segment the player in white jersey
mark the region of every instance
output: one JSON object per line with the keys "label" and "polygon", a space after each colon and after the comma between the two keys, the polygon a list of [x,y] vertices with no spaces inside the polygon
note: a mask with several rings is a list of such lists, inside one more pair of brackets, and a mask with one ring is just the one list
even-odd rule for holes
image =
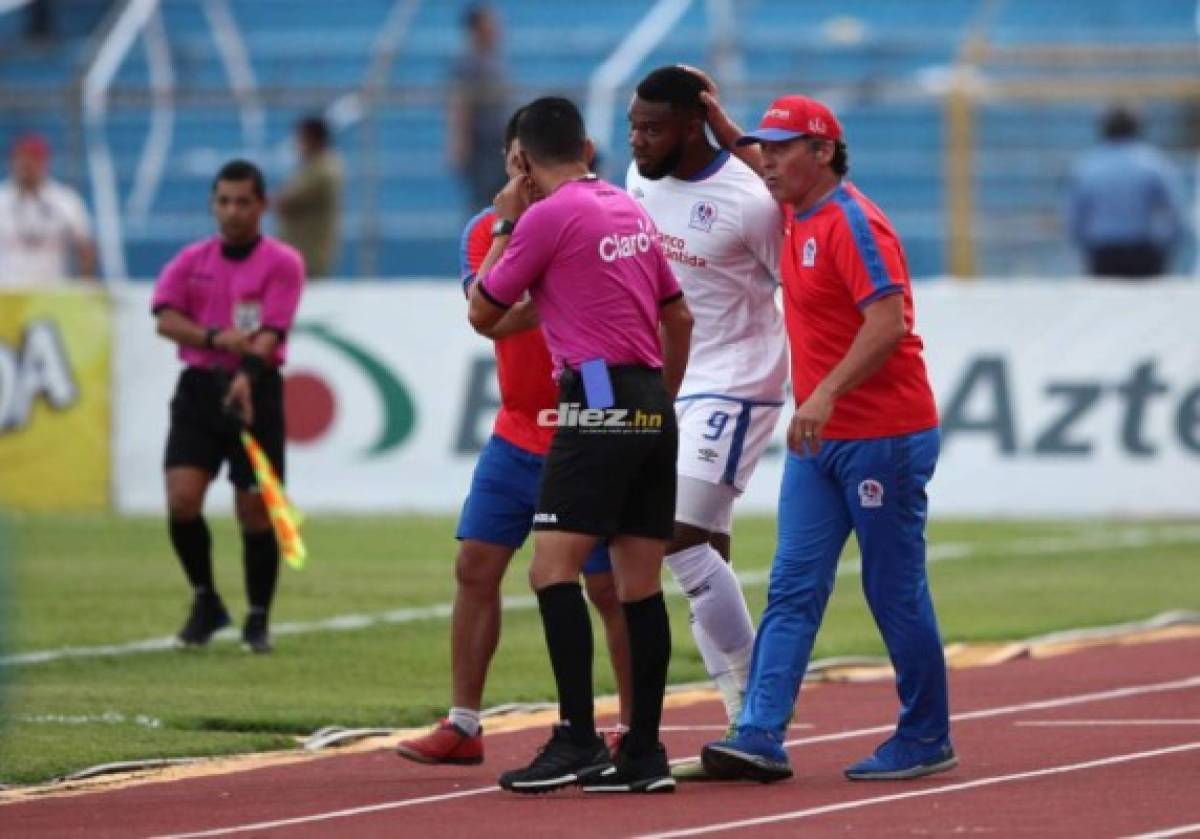
{"label": "player in white jersey", "polygon": [[629,111],[632,160],[626,187],[643,205],[657,226],[664,251],[686,295],[695,320],[687,371],[676,403],[679,431],[676,530],[665,561],[689,599],[693,632],[707,670],[721,692],[731,724],[736,720],[748,673],[755,634],[742,591],[729,563],[733,508],[768,443],[782,407],[787,376],[786,337],[781,313],[775,301],[783,226],[781,211],[758,175],[728,151],[712,148],[704,133],[705,113],[699,94],[705,87],[702,78],[674,65],[654,70],[639,83]]}

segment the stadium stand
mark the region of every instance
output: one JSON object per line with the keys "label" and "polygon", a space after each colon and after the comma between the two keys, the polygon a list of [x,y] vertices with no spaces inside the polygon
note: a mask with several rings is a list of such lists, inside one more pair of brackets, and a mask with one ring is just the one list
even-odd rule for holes
{"label": "stadium stand", "polygon": [[[1096,117],[1110,102],[1088,82],[1149,83],[1137,90],[1151,140],[1177,155],[1182,171],[1193,172],[1200,110],[1195,92],[1175,92],[1171,80],[1199,77],[1193,0],[1061,0],[1054,2],[806,0],[802,8],[786,0],[733,0],[733,32],[712,26],[706,3],[693,2],[668,35],[629,73],[632,80],[656,64],[680,60],[720,69],[727,99],[738,118],[751,123],[775,92],[800,89],[829,100],[843,119],[851,146],[852,175],[892,216],[905,239],[914,275],[929,276],[950,272],[947,237],[952,235],[946,160],[953,137],[946,114],[946,93],[963,67],[1000,84],[975,101],[971,142],[970,223],[956,228],[971,239],[970,272],[989,276],[1076,273],[1076,259],[1062,237],[1057,209],[1070,156],[1093,141]],[[407,0],[341,0],[336,4],[282,0],[168,0],[161,5],[175,79],[175,124],[162,180],[145,215],[127,214],[123,224],[129,274],[143,278],[154,275],[165,256],[206,227],[204,194],[216,162],[239,153],[255,157],[275,182],[290,168],[286,143],[293,120],[363,89],[385,20]],[[444,157],[443,80],[460,44],[459,20],[465,2],[418,2],[368,118],[342,120],[336,138],[347,163],[346,211],[340,273],[346,276],[451,276],[455,271],[456,235],[468,209]],[[0,123],[0,143],[27,129],[45,132],[64,160],[58,171],[88,192],[75,90],[110,20],[103,0],[72,0],[55,42],[32,45],[21,39],[20,11],[0,16],[0,98],[17,115]],[[548,0],[499,1],[508,56],[521,97],[554,90],[585,100],[589,78],[644,14],[649,4],[635,0],[572,4]],[[134,47],[115,78],[107,127],[123,202],[131,189],[150,122],[148,62],[141,47]],[[249,57],[254,87],[248,110],[240,111],[214,34],[212,7],[228,9]],[[612,152],[604,162],[605,174],[619,180],[625,169],[623,110],[629,84],[618,92],[615,124],[589,128],[609,132]],[[1079,85],[1056,96],[1038,95],[1039,81],[1050,77]],[[971,58],[973,35],[985,38],[989,53]],[[262,130],[256,134],[254,101],[261,103]],[[1139,61],[1119,52],[1144,47]]]}

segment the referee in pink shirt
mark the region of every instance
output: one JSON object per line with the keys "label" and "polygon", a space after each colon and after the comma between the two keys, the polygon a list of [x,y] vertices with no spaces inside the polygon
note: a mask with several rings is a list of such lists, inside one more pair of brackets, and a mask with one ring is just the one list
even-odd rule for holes
{"label": "referee in pink shirt", "polygon": [[231,620],[213,582],[210,532],[201,511],[207,490],[225,461],[235,490],[235,508],[242,535],[245,578],[249,611],[242,632],[243,643],[254,653],[271,651],[268,618],[278,576],[279,549],[252,470],[238,436],[243,424],[249,428],[282,478],[285,437],[282,379],[278,370],[285,360],[287,334],[292,325],[305,279],[302,259],[294,248],[261,234],[260,223],[266,207],[265,183],[260,170],[248,161],[232,161],[222,168],[212,183],[211,206],[220,234],[187,246],[164,268],[155,286],[152,305],[159,334],[178,344],[179,359],[185,364],[170,406],[170,427],[164,456],[170,539],[194,593],[190,615],[178,637],[185,646],[202,646]]}
{"label": "referee in pink shirt", "polygon": [[[593,150],[577,108],[565,98],[542,98],[526,106],[516,127],[526,173],[511,180],[496,198],[495,240],[472,285],[469,318],[476,330],[488,330],[528,297],[540,317],[559,382],[559,409],[543,412],[545,421],[557,426],[544,469],[534,519],[534,554],[530,570],[557,685],[561,719],[548,743],[528,766],[502,774],[500,787],[517,792],[544,792],[577,783],[594,792],[666,792],[674,789],[666,754],[658,739],[671,639],[660,579],[665,548],[674,528],[677,435],[673,403],[685,370],[693,319],[660,248],[652,220],[629,195],[588,172]],[[578,579],[585,560],[598,540],[607,538],[631,647],[633,702],[630,729],[613,756],[595,730],[592,685],[592,630]]]}

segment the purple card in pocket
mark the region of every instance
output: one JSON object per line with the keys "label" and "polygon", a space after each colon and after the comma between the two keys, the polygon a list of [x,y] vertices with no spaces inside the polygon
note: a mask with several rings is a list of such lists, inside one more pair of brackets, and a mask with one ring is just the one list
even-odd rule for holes
{"label": "purple card in pocket", "polygon": [[581,363],[579,369],[584,388],[587,409],[606,409],[612,407],[615,403],[611,380],[607,366],[603,359],[594,359]]}

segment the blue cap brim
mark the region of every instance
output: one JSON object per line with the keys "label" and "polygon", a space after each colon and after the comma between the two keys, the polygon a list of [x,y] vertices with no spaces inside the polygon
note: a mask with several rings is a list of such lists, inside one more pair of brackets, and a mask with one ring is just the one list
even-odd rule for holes
{"label": "blue cap brim", "polygon": [[755,131],[741,137],[736,142],[737,147],[764,142],[783,142],[805,136],[803,132],[774,128],[768,128]]}

